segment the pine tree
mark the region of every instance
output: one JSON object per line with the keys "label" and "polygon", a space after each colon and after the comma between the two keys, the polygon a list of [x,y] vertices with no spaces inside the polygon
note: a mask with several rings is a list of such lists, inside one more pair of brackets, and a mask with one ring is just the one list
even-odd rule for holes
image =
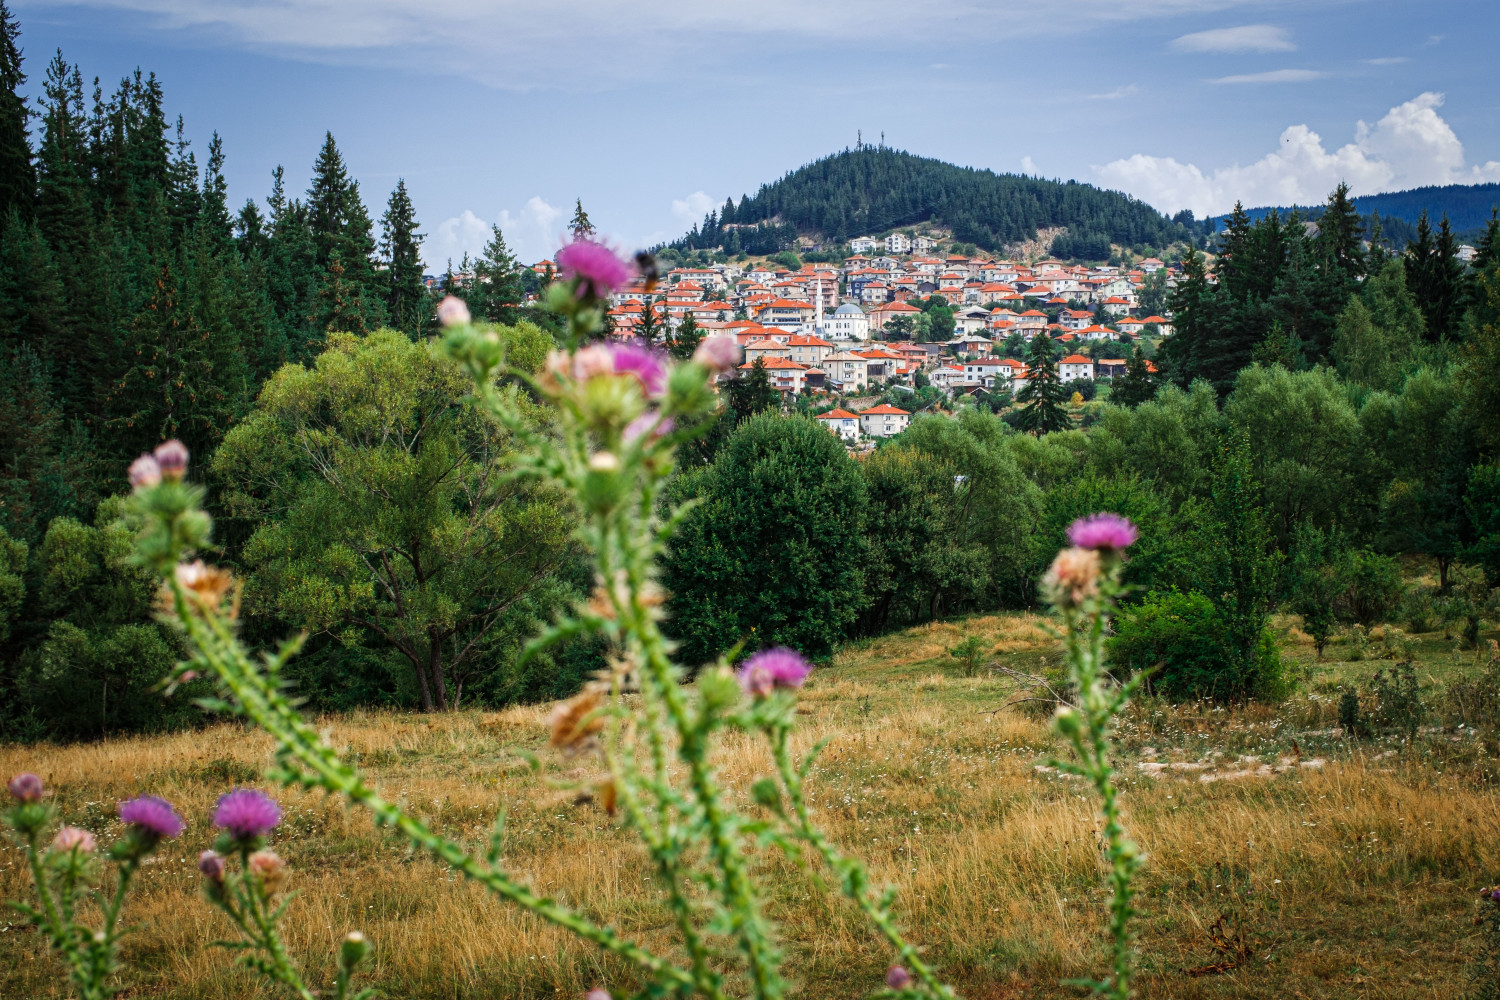
{"label": "pine tree", "polygon": [[469,303],[472,311],[481,318],[493,322],[511,325],[519,319],[519,306],[523,298],[522,279],[523,268],[509,248],[499,226],[494,225],[491,237],[474,266],[476,281]]}
{"label": "pine tree", "polygon": [[329,131],[314,166],[312,182],[308,191],[307,220],[321,273],[317,295],[316,326],[322,332],[338,330],[364,332],[378,327],[384,319],[383,297],[371,263],[375,250],[372,224],[361,199],[357,182],[350,178],[333,136]]}
{"label": "pine tree", "polygon": [[1476,254],[1472,261],[1472,267],[1477,272],[1483,271],[1492,264],[1500,260],[1500,208],[1492,208],[1491,218],[1486,225],[1484,233],[1476,244]]}
{"label": "pine tree", "polygon": [[1038,333],[1029,344],[1027,382],[1017,396],[1017,402],[1023,406],[1019,414],[1018,427],[1037,436],[1071,427],[1071,418],[1064,406],[1069,394],[1060,379],[1052,341],[1045,333]]}
{"label": "pine tree", "polygon": [[659,320],[652,298],[648,295],[643,302],[641,321],[637,328],[637,333],[642,342],[653,345],[661,335],[662,324]]}
{"label": "pine tree", "polygon": [[596,231],[587,214],[581,204],[581,197],[576,202],[574,217],[570,220],[569,227],[575,240],[582,239],[592,239],[595,235]]}
{"label": "pine tree", "polygon": [[1430,341],[1443,341],[1455,334],[1463,295],[1463,266],[1457,259],[1457,243],[1445,214],[1435,237],[1424,210],[1418,220],[1415,240],[1409,243],[1405,260],[1407,286],[1416,298],[1424,314],[1426,338]]}
{"label": "pine tree", "polygon": [[1137,345],[1127,365],[1125,374],[1115,381],[1110,391],[1110,402],[1133,408],[1154,398],[1157,390],[1157,384],[1149,369],[1141,347]]}
{"label": "pine tree", "polygon": [[201,213],[199,221],[209,239],[218,247],[228,246],[233,238],[233,225],[227,204],[227,181],[223,173],[225,159],[221,137],[215,130],[210,141],[208,159],[205,166],[201,194]]}
{"label": "pine tree", "polygon": [[19,26],[3,0],[0,0],[0,222],[4,222],[13,208],[22,220],[30,219],[36,194],[36,177],[28,131],[30,112],[20,91],[27,80],[22,68],[22,53],[18,44]]}
{"label": "pine tree", "polygon": [[703,339],[703,332],[690,312],[685,314],[672,334],[668,348],[670,355],[683,361],[690,359]]}
{"label": "pine tree", "polygon": [[391,194],[386,211],[381,219],[382,233],[380,254],[385,270],[385,305],[391,324],[396,328],[415,336],[426,323],[428,298],[424,282],[419,249],[425,235],[418,232],[412,203],[402,179],[398,179],[398,184]]}

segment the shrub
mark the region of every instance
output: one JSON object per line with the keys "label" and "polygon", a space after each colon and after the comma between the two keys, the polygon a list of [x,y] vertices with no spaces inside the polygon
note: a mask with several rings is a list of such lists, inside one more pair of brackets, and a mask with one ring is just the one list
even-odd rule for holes
{"label": "shrub", "polygon": [[1394,665],[1388,670],[1378,670],[1372,680],[1371,689],[1376,705],[1376,721],[1382,728],[1400,733],[1411,743],[1426,715],[1414,666],[1409,660]]}
{"label": "shrub", "polygon": [[988,645],[979,636],[969,636],[948,650],[949,655],[959,663],[961,672],[966,677],[977,676],[981,671],[990,652]]}
{"label": "shrub", "polygon": [[1342,620],[1357,622],[1366,627],[1390,619],[1401,602],[1403,589],[1399,563],[1392,557],[1379,555],[1367,549],[1350,551],[1345,557],[1343,571],[1349,584],[1338,600],[1336,607]]}
{"label": "shrub", "polygon": [[1153,593],[1141,605],[1121,611],[1111,645],[1111,658],[1131,673],[1154,671],[1148,682],[1154,692],[1176,701],[1195,699],[1238,700],[1250,697],[1279,698],[1286,687],[1283,667],[1272,637],[1264,631],[1247,661],[1227,639],[1222,615],[1202,592]]}

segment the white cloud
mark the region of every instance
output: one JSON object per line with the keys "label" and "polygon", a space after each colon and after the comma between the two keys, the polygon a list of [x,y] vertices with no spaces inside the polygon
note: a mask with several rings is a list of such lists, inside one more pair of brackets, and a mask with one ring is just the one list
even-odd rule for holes
{"label": "white cloud", "polygon": [[720,203],[700,189],[682,199],[673,199],[671,208],[673,216],[681,222],[686,227],[699,223],[708,212]]}
{"label": "white cloud", "polygon": [[[533,196],[519,212],[500,211],[496,220],[511,251],[523,262],[530,263],[551,256],[561,243],[563,210],[551,205],[539,196]],[[445,269],[451,260],[456,269],[465,253],[476,257],[491,238],[492,224],[479,217],[471,210],[465,209],[460,215],[447,219],[438,225],[423,246],[424,262],[429,272],[436,273]]]}
{"label": "white cloud", "polygon": [[439,9],[405,0],[30,0],[31,5],[55,8],[127,10],[142,15],[148,27],[185,36],[180,44],[228,44],[288,58],[389,67],[397,56],[404,66],[424,66],[499,87],[591,89],[600,85],[681,75],[685,62],[714,67],[730,65],[739,54],[763,55],[769,46],[806,52],[825,51],[829,45],[908,54],[918,48],[947,54],[957,27],[973,42],[1109,30],[1112,25],[1249,6],[1257,0],[1161,0],[1148,4],[1121,4],[1114,0],[1073,0],[1065,20],[1035,17],[1035,5],[1025,0],[851,0],[813,5],[797,0],[764,0],[755,4],[670,0],[625,4],[615,0],[572,0],[564,17],[555,5],[522,0],[450,0]]}
{"label": "white cloud", "polygon": [[1021,163],[1022,174],[1036,176],[1038,172],[1035,163],[1030,155],[1022,156]]}
{"label": "white cloud", "polygon": [[1116,100],[1132,96],[1138,93],[1140,89],[1138,85],[1131,83],[1114,89],[1110,91],[1086,95],[1087,100]]}
{"label": "white cloud", "polygon": [[1365,64],[1377,66],[1394,65],[1409,62],[1411,58],[1404,56],[1396,56],[1394,57],[1379,57],[1362,60]]}
{"label": "white cloud", "polygon": [[1442,94],[1428,92],[1393,108],[1375,124],[1356,123],[1354,141],[1329,152],[1319,135],[1304,125],[1291,126],[1282,133],[1279,149],[1246,166],[1223,167],[1210,171],[1171,158],[1139,154],[1094,168],[1101,182],[1132,194],[1168,213],[1188,207],[1201,216],[1227,212],[1237,199],[1248,206],[1320,203],[1341,180],[1347,182],[1355,195],[1430,185],[1500,181],[1500,161],[1467,167],[1462,143],[1438,111],[1444,101]]}
{"label": "white cloud", "polygon": [[1322,78],[1328,75],[1321,71],[1302,69],[1280,69],[1258,73],[1231,75],[1215,79],[1208,82],[1219,84],[1291,83],[1306,82]]}
{"label": "white cloud", "polygon": [[1181,36],[1172,41],[1172,47],[1178,51],[1227,53],[1248,52],[1291,52],[1297,48],[1284,29],[1271,25],[1262,24],[1207,30]]}

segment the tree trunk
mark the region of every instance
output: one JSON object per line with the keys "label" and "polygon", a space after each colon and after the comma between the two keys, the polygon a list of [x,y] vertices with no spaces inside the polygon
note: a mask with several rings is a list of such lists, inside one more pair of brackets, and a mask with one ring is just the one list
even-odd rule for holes
{"label": "tree trunk", "polygon": [[408,654],[414,667],[414,671],[418,679],[422,703],[422,711],[429,712],[434,711],[434,706],[431,688],[427,671],[427,665],[418,658]]}
{"label": "tree trunk", "polygon": [[1448,573],[1451,561],[1448,557],[1440,556],[1435,557],[1437,561],[1439,574],[1439,593],[1445,595],[1448,593]]}
{"label": "tree trunk", "polygon": [[436,709],[444,712],[449,708],[446,690],[442,657],[442,641],[436,630],[429,628],[429,650],[428,665],[433,691],[433,698]]}

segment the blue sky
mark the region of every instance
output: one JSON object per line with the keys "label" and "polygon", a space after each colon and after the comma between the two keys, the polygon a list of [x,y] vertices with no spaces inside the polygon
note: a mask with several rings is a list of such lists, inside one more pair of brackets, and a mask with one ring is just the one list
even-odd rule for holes
{"label": "blue sky", "polygon": [[108,88],[137,66],[157,72],[200,157],[213,130],[223,135],[233,202],[266,197],[272,168],[284,163],[290,188],[302,190],[325,129],[333,131],[376,216],[399,176],[412,192],[434,268],[480,246],[494,221],[528,261],[552,252],[577,196],[611,239],[631,248],[676,235],[713,206],[863,137],[960,164],[1085,181],[1129,191],[1168,211],[1222,212],[1239,197],[1248,205],[1318,200],[1342,177],[1362,193],[1436,183],[1500,180],[1500,91],[1492,78],[1500,9],[1497,0],[1149,0],[1077,0],[1055,5],[1006,0],[577,1],[451,0],[442,4],[361,0],[14,0],[34,91],[54,48]]}

